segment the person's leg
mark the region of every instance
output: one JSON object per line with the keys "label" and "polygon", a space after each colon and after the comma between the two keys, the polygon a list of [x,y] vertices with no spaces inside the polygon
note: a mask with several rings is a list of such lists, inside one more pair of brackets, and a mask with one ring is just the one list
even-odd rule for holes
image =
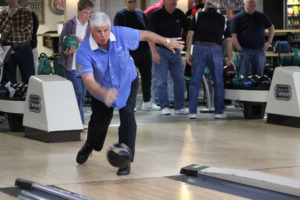
{"label": "person's leg", "polygon": [[238,54],[239,62],[238,61],[239,69],[239,75],[243,75],[244,77],[248,75],[251,61],[251,53],[250,51],[252,50],[246,49],[241,50],[243,51],[239,51],[239,56]]}
{"label": "person's leg", "polygon": [[77,155],[76,160],[78,164],[82,164],[86,162],[90,154],[93,150],[100,151],[103,147],[104,142],[106,137],[109,125],[113,116],[113,108],[108,108],[105,104],[98,100],[93,97],[91,97],[91,103],[92,113],[89,124],[88,128],[87,139],[85,143],[79,151]]}
{"label": "person's leg", "polygon": [[150,50],[148,51],[145,50],[140,52],[134,53],[131,54],[134,60],[135,64],[139,71],[141,76],[142,87],[143,99],[144,102],[149,102],[151,98],[151,84],[152,68],[151,70],[152,64],[152,59]]}
{"label": "person's leg", "polygon": [[76,76],[76,70],[68,71],[65,69],[64,68],[64,73],[66,78],[72,82],[74,89],[78,105],[81,117],[82,123],[82,124],[86,124],[85,123],[83,108],[83,102],[85,95],[86,91],[82,81],[81,78]]}
{"label": "person's leg", "polygon": [[107,134],[108,128],[113,116],[113,112],[114,108],[111,107],[109,108],[103,103],[93,97],[91,97],[91,108],[92,112],[88,126],[88,130],[87,139],[86,143],[87,143],[93,147],[96,151],[100,151],[103,147],[104,142]]}
{"label": "person's leg", "polygon": [[157,47],[157,50],[160,56],[160,62],[159,64],[155,64],[155,74],[157,85],[157,90],[159,101],[159,102],[161,109],[168,108],[169,108],[169,100],[167,90],[167,86],[168,66],[168,50],[161,47]]}
{"label": "person's leg", "polygon": [[3,76],[1,82],[4,83],[8,82],[9,81],[13,83],[15,83],[17,82],[16,77],[16,69],[17,65],[16,60],[17,62],[16,57],[15,53],[11,55],[9,61],[6,63],[4,63]]}
{"label": "person's leg", "polygon": [[135,147],[136,133],[137,127],[135,117],[134,108],[136,103],[136,99],[138,86],[138,79],[135,79],[131,84],[131,89],[130,94],[126,103],[126,106],[119,110],[120,118],[120,124],[118,133],[119,135],[119,143],[123,143],[125,144],[131,149],[133,158],[134,158],[135,151]]}
{"label": "person's leg", "polygon": [[174,83],[174,106],[175,110],[179,110],[183,108],[185,108],[185,101],[184,96],[185,86],[184,75],[183,64],[180,52],[179,49],[178,51],[177,49],[175,54],[172,53],[170,61],[168,66]]}
{"label": "person's leg", "polygon": [[224,92],[223,73],[223,58],[222,47],[220,46],[213,46],[211,47],[210,56],[210,69],[213,75],[214,81],[214,100],[215,110],[215,114],[223,114],[224,106]]}
{"label": "person's leg", "polygon": [[30,44],[29,44],[22,47],[17,47],[16,50],[16,56],[18,64],[22,77],[22,82],[26,84],[28,84],[30,76],[34,75],[35,73],[33,55],[32,50]]}
{"label": "person's leg", "polygon": [[266,63],[265,51],[263,49],[259,49],[257,50],[253,50],[253,58],[254,56],[253,65],[253,74],[256,75],[262,76],[263,75]]}
{"label": "person's leg", "polygon": [[190,83],[189,88],[189,113],[192,114],[197,114],[197,109],[199,93],[200,86],[202,82],[203,73],[206,66],[207,61],[207,53],[208,49],[207,46],[203,45],[195,45],[193,49],[192,62],[192,74]]}

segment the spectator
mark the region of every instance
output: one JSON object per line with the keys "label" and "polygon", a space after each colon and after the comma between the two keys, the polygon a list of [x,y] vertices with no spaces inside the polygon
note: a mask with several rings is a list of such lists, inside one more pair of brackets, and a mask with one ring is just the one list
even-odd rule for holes
{"label": "spectator", "polygon": [[77,6],[77,11],[78,15],[69,20],[65,23],[62,31],[60,35],[59,42],[60,59],[59,63],[61,64],[64,69],[64,73],[66,78],[72,82],[74,88],[81,117],[83,128],[86,129],[87,127],[85,124],[84,113],[83,109],[84,101],[86,93],[86,89],[83,83],[81,78],[76,76],[75,58],[76,54],[76,48],[77,47],[73,46],[69,49],[63,50],[62,45],[63,38],[68,35],[75,35],[78,39],[80,44],[86,37],[88,37],[90,33],[89,23],[88,21],[93,11],[94,6],[92,1],[88,0],[79,0]]}
{"label": "spectator", "polygon": [[[39,26],[39,21],[37,15],[36,16],[35,12],[31,11],[31,13],[33,21],[33,27],[32,38],[30,42],[31,48],[32,48],[34,63],[35,70],[35,74],[37,74],[38,62],[38,56],[39,58],[37,46],[38,42],[37,37],[37,33]],[[28,0],[19,0],[19,5],[24,8],[26,8],[28,5]]]}
{"label": "spectator", "polygon": [[[152,61],[151,52],[149,46],[147,42],[140,42],[139,48],[137,50],[131,51],[130,50],[130,54],[134,60],[135,64],[139,70],[141,75],[142,87],[143,99],[142,110],[147,111],[156,110],[160,110],[160,108],[151,102],[151,81],[152,71],[151,73]],[[147,17],[141,9],[137,9],[137,4],[136,0],[124,0],[126,7],[116,13],[114,20],[114,26],[122,26],[129,27],[141,30],[145,30],[147,26],[148,21]]]}
{"label": "spectator", "polygon": [[[157,86],[159,101],[160,106],[162,110],[161,113],[164,115],[170,115],[171,113],[169,109],[169,99],[167,91],[168,83],[167,85],[168,75],[169,70],[174,83],[174,102],[175,114],[183,115],[188,113],[185,108],[185,101],[184,97],[185,85],[183,69],[183,64],[180,51],[177,49],[175,54],[169,51],[166,47],[168,45],[169,39],[165,45],[156,45],[156,46],[152,43],[150,43],[150,47],[152,52],[152,59],[155,65],[154,70],[155,78],[157,82]],[[164,6],[156,11],[150,16],[149,23],[149,30],[150,30],[162,36],[167,37],[181,37],[182,31],[187,30],[188,24],[187,19],[185,15],[181,10],[177,8],[177,0],[164,0]]]}
{"label": "spectator", "polygon": [[[232,37],[234,45],[238,51],[239,63],[239,74],[245,76],[249,75],[250,64],[252,64],[252,74],[259,75],[263,75],[265,64],[266,62],[265,51],[271,46],[274,35],[274,27],[272,23],[268,17],[264,14],[256,10],[256,0],[244,0],[244,6],[245,10],[240,12],[234,17],[232,25]],[[269,33],[267,41],[265,39],[265,29],[269,29]]]}
{"label": "spectator", "polygon": [[3,82],[7,82],[9,81],[13,83],[17,83],[16,76],[16,69],[18,65],[22,76],[22,82],[28,84],[30,76],[35,75],[33,56],[32,49],[30,43],[32,37],[33,29],[33,21],[31,13],[29,9],[21,7],[19,7],[18,0],[5,0],[9,7],[8,10],[4,10],[0,15],[0,30],[2,45],[10,45],[12,48],[12,53],[9,61],[4,64],[4,73]]}
{"label": "spectator", "polygon": [[[216,119],[222,119],[226,117],[223,112],[224,108],[224,96],[223,73],[223,57],[222,48],[223,36],[228,39],[230,36],[230,32],[227,26],[225,30],[225,18],[215,10],[219,7],[219,0],[206,0],[205,5],[205,11],[198,14],[198,19],[193,21],[187,36],[187,61],[192,67],[192,76],[189,88],[189,118],[193,119],[197,118],[197,110],[199,91],[205,67],[208,66],[214,78],[214,94],[215,116]],[[227,65],[233,64],[232,60],[232,56],[228,56]],[[193,42],[193,52],[191,56],[191,45]],[[228,55],[232,55],[231,51]]]}

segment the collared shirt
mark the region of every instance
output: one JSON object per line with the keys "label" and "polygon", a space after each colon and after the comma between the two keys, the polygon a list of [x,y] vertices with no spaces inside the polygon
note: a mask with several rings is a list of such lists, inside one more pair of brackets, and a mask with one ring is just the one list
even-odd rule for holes
{"label": "collared shirt", "polygon": [[197,19],[198,20],[193,20],[189,29],[195,31],[193,41],[218,43],[216,44],[222,45],[222,42],[224,38],[231,37],[230,31],[228,27],[226,26],[225,25],[225,17],[217,12],[215,8],[210,8],[200,13],[199,12]]}
{"label": "collared shirt", "polygon": [[33,21],[31,13],[29,9],[19,7],[14,15],[10,17],[8,17],[8,11],[3,11],[0,15],[0,30],[1,38],[4,43],[11,44],[20,44],[29,43],[31,40],[33,28]]}
{"label": "collared shirt", "polygon": [[180,9],[176,8],[172,14],[168,13],[164,6],[163,7],[155,11],[150,17],[148,24],[148,28],[149,30],[158,34],[165,37],[181,37],[182,33],[182,30],[187,30],[188,26],[188,21],[185,15]]}
{"label": "collared shirt", "polygon": [[[78,15],[76,18],[76,36],[80,38],[82,41],[85,38],[87,26],[88,26],[88,22],[86,22],[86,23],[82,25],[78,19]],[[75,61],[76,55],[76,50],[73,57],[72,68],[72,70],[76,70],[76,65]]]}
{"label": "collared shirt", "polygon": [[263,48],[265,41],[265,29],[272,27],[272,23],[268,17],[262,13],[258,11],[256,11],[251,15],[244,11],[242,11],[237,14],[234,18],[232,24],[232,33],[236,33],[237,35],[238,40],[242,48],[257,49]]}
{"label": "collared shirt", "polygon": [[[111,26],[111,31],[108,52],[99,46],[91,35],[83,41],[77,50],[76,62],[77,68],[77,77],[87,73],[93,73],[95,80],[101,85],[107,88],[115,88],[119,94],[112,106],[120,109],[125,106],[131,90],[131,82],[137,78],[137,72],[133,60],[128,51],[137,49],[140,41],[140,31],[135,29],[125,27]],[[90,95],[103,102],[101,98],[93,94]]]}

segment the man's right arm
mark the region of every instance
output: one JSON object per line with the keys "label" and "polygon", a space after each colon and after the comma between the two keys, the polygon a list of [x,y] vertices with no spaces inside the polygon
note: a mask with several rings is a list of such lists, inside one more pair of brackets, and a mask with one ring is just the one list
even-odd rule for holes
{"label": "man's right arm", "polygon": [[194,33],[194,31],[190,30],[189,29],[186,39],[186,51],[187,51],[186,53],[187,61],[189,65],[192,65],[191,53],[191,49]]}
{"label": "man's right arm", "polygon": [[106,88],[102,86],[97,82],[95,81],[93,73],[87,73],[81,75],[82,80],[88,91],[89,91],[95,95],[100,97],[104,102],[107,107],[111,107],[118,95],[118,93],[116,89],[112,88]]}
{"label": "man's right arm", "polygon": [[12,17],[8,15],[6,15],[3,13],[1,13],[0,18],[0,35],[1,33],[3,39],[3,35],[5,35],[9,33],[12,20]]}
{"label": "man's right arm", "polygon": [[242,48],[237,38],[237,34],[236,33],[232,33],[232,40],[235,47],[239,52],[240,50],[241,52]]}

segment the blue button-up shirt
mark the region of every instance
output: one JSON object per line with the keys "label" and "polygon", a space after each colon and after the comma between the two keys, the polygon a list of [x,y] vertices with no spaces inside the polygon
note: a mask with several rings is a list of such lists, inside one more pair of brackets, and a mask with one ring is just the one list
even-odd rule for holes
{"label": "blue button-up shirt", "polygon": [[[87,73],[93,73],[95,79],[98,83],[107,88],[114,88],[118,91],[119,95],[111,106],[120,109],[125,106],[131,90],[131,82],[137,78],[137,72],[133,60],[129,53],[129,50],[134,50],[138,48],[141,36],[139,30],[125,27],[111,26],[111,32],[109,42],[109,47],[108,52],[99,46],[91,35],[83,41],[77,50],[76,65],[77,77]],[[100,97],[91,93],[92,96],[101,101],[104,102]]]}

